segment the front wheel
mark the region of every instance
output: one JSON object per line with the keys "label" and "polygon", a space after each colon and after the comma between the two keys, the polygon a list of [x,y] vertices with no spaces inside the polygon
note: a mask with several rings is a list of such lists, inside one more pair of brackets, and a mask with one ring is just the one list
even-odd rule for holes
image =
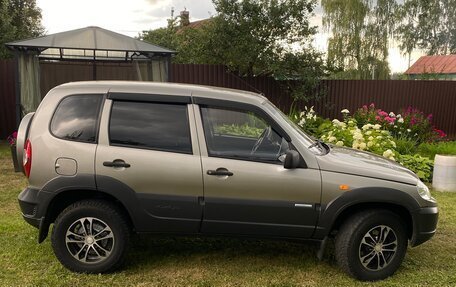
{"label": "front wheel", "polygon": [[343,270],[352,276],[360,280],[367,281],[381,280],[390,276],[398,269],[404,258],[408,243],[405,226],[400,217],[390,211],[384,210],[369,210],[354,215],[344,222],[339,231],[336,238],[335,251],[337,261]]}
{"label": "front wheel", "polygon": [[84,200],[73,204],[66,208],[58,217],[55,222],[51,237],[52,245],[55,255],[64,266],[69,269],[76,272],[91,273],[101,273],[113,270],[121,264],[125,256],[129,239],[129,231],[127,223],[123,215],[117,207],[107,202],[98,200]]}

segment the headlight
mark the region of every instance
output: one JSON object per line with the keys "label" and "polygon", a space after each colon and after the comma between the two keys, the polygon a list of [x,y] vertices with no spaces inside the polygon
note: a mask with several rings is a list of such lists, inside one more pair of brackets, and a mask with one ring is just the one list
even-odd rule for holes
{"label": "headlight", "polygon": [[422,198],[426,200],[431,201],[433,200],[431,195],[429,189],[423,182],[419,181],[417,185],[417,190],[419,194]]}

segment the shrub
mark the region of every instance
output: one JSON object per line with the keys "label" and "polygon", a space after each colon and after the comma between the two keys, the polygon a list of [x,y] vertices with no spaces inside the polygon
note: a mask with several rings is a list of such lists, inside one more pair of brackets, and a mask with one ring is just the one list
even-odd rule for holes
{"label": "shrub", "polygon": [[320,138],[325,131],[325,129],[332,125],[328,119],[324,119],[316,114],[315,110],[311,107],[309,108],[306,106],[304,110],[299,113],[295,111],[290,118],[296,123],[307,133],[316,137],[316,138]]}
{"label": "shrub", "polygon": [[253,127],[247,124],[239,125],[231,124],[226,124],[224,125],[220,125],[215,127],[215,130],[217,133],[226,134],[238,136],[242,136],[258,138],[264,130],[260,128]]}
{"label": "shrub", "polygon": [[434,161],[428,158],[429,157],[424,157],[418,154],[413,155],[398,155],[398,161],[400,164],[414,172],[420,179],[426,182],[432,182],[432,176]]}
{"label": "shrub", "polygon": [[366,124],[359,128],[356,120],[344,114],[344,121],[342,122],[336,119],[332,121],[332,127],[320,137],[322,140],[336,145],[337,146],[345,146],[360,150],[369,151],[387,158],[394,160],[397,153],[395,150],[396,145],[392,137],[388,131],[379,129],[382,127],[378,124],[374,125],[370,124]]}
{"label": "shrub", "polygon": [[383,129],[390,131],[395,138],[400,138],[414,140],[418,143],[433,141],[438,141],[446,138],[446,134],[442,131],[434,127],[432,123],[432,114],[427,115],[415,108],[409,107],[396,114],[393,112],[387,112],[376,108],[372,102],[369,106],[365,105],[354,113],[353,117],[360,125],[364,125],[368,123],[379,124],[381,125]]}

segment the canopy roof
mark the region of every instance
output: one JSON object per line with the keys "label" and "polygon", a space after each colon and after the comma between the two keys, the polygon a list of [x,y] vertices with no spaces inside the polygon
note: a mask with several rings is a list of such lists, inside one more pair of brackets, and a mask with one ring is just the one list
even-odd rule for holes
{"label": "canopy roof", "polygon": [[32,39],[12,42],[5,44],[9,49],[21,51],[34,51],[39,52],[41,58],[62,59],[77,59],[106,60],[119,59],[128,60],[134,57],[141,58],[150,58],[158,56],[170,56],[176,52],[162,47],[151,44],[111,31],[99,27],[91,26],[88,27],[44,36]]}

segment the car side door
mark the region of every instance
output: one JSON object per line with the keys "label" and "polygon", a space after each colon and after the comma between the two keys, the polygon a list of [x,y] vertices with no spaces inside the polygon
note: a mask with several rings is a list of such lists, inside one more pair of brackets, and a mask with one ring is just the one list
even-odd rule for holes
{"label": "car side door", "polygon": [[139,225],[137,229],[143,232],[162,232],[197,233],[200,227],[202,209],[199,200],[203,195],[203,185],[199,149],[196,136],[193,111],[189,110],[190,97],[124,93],[120,94],[110,93],[106,101],[100,126],[100,140],[97,148],[95,165],[97,188],[125,198],[125,202],[129,203]]}
{"label": "car side door", "polygon": [[257,106],[246,104],[237,105],[233,102],[201,99],[194,98],[194,102],[199,104],[195,108],[201,150],[204,185],[204,207],[202,229],[203,233],[250,235],[281,237],[306,238],[310,237],[314,231],[317,220],[321,191],[320,170],[306,168],[305,163],[294,169],[285,169],[281,160],[288,149],[294,149],[293,143],[286,140],[287,136],[276,122]]}

